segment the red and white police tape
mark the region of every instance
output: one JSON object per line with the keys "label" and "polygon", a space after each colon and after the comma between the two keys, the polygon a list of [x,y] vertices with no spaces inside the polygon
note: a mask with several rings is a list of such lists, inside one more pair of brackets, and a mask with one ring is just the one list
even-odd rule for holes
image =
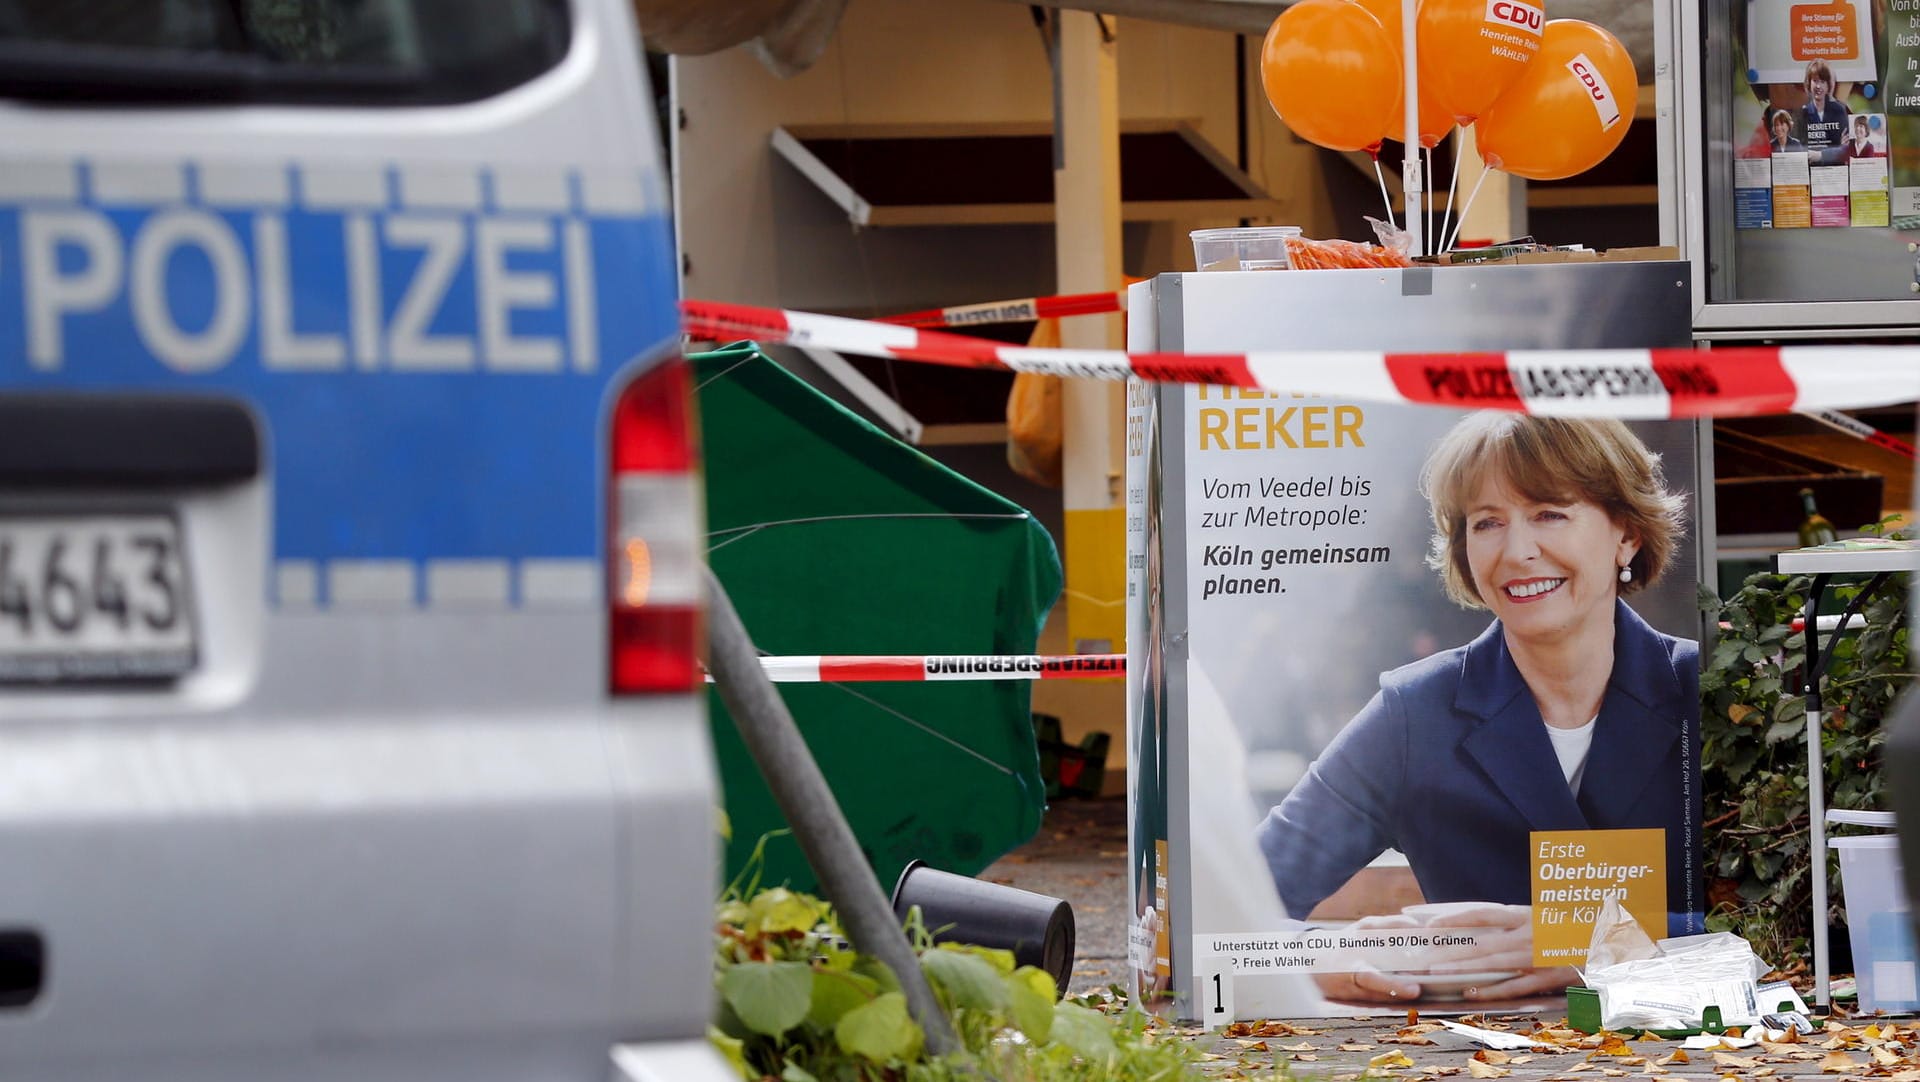
{"label": "red and white police tape", "polygon": [[1848,415],[1827,410],[1801,411],[1806,416],[1829,427],[1911,460],[1920,459],[1920,453],[1911,445],[1866,423]]}
{"label": "red and white police tape", "polygon": [[1127,658],[1122,654],[1054,656],[1034,655],[823,656],[761,657],[762,668],[773,682],[818,683],[984,680],[1030,680],[1083,679],[1124,676]]}
{"label": "red and white police tape", "polygon": [[1043,319],[1119,312],[1125,309],[1124,293],[1104,292],[1018,299],[918,311],[883,317],[881,323],[931,328],[1009,323]]}
{"label": "red and white police tape", "polygon": [[1545,415],[1646,419],[1750,415],[1881,406],[1920,400],[1920,347],[1808,346],[1636,350],[1618,349],[1442,353],[1394,353],[1371,351],[1269,351],[1229,354],[1129,353],[1107,350],[1027,348],[926,329],[783,310],[691,300],[682,303],[684,329],[695,338],[719,340],[742,338],[947,365],[1092,378],[1198,383],[1373,402],[1507,409]]}

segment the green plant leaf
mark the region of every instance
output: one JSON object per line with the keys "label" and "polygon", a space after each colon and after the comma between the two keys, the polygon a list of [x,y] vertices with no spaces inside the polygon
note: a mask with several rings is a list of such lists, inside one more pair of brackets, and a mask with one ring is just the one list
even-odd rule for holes
{"label": "green plant leaf", "polygon": [[868,977],[849,971],[823,969],[816,971],[812,986],[812,999],[807,1015],[807,1021],[823,1030],[831,1031],[846,1014],[878,997],[882,993],[878,982]]}
{"label": "green plant leaf", "polygon": [[1050,1039],[1054,1018],[1054,1004],[1057,997],[1057,989],[1053,978],[1043,970],[1032,966],[1022,966],[1006,977],[1010,1011],[1014,1023],[1034,1044],[1044,1044]]}
{"label": "green plant leaf", "polygon": [[1050,1040],[1052,1044],[1066,1047],[1082,1058],[1092,1063],[1106,1064],[1118,1056],[1118,1049],[1113,1040],[1110,1022],[1098,1012],[1072,1003],[1063,1002],[1055,1005]]}
{"label": "green plant leaf", "polygon": [[707,1030],[707,1039],[740,1075],[743,1079],[752,1079],[757,1076],[748,1067],[744,1052],[744,1042],[737,1038],[729,1036],[715,1027],[709,1026]]}
{"label": "green plant leaf", "polygon": [[1014,953],[1010,950],[969,945],[951,944],[947,948],[963,951],[984,959],[1003,977],[1010,975],[1016,970],[1017,962]]}
{"label": "green plant leaf", "polygon": [[818,900],[806,895],[796,894],[783,888],[773,888],[755,895],[749,905],[749,923],[759,932],[775,934],[790,932],[804,932],[812,929],[824,916],[826,906]]}
{"label": "green plant leaf", "polygon": [[810,966],[802,962],[753,962],[733,965],[723,972],[720,983],[722,997],[746,1026],[758,1033],[776,1037],[799,1024],[807,1015],[811,1003],[814,974]]}
{"label": "green plant leaf", "polygon": [[1710,660],[1710,669],[1716,672],[1723,672],[1732,668],[1744,647],[1741,641],[1724,637],[1715,647]]}
{"label": "green plant leaf", "polygon": [[818,1082],[817,1077],[789,1059],[784,1062],[784,1066],[780,1076],[783,1082]]}
{"label": "green plant leaf", "polygon": [[901,987],[896,976],[886,964],[869,955],[858,955],[852,967],[852,972],[868,977],[875,981],[882,992],[901,992]]}
{"label": "green plant leaf", "polygon": [[955,1007],[974,1010],[1004,1012],[1008,1005],[1008,993],[1001,975],[989,961],[969,951],[937,948],[921,955],[920,964],[930,981],[944,992],[949,1002]]}
{"label": "green plant leaf", "polygon": [[[744,1040],[754,1037],[753,1031],[742,1022],[737,1013],[722,997],[715,1006],[715,1016],[711,1025],[724,1035],[737,1039]],[[716,987],[718,982],[716,973]]]}
{"label": "green plant leaf", "polygon": [[916,1059],[924,1041],[923,1030],[908,1014],[905,997],[901,993],[889,992],[847,1013],[834,1028],[835,1038],[842,1050],[880,1064],[896,1060]]}
{"label": "green plant leaf", "polygon": [[1768,726],[1765,736],[1765,742],[1770,745],[1805,735],[1804,710],[1801,719],[1778,721]]}
{"label": "green plant leaf", "polygon": [[1728,780],[1737,784],[1745,777],[1762,753],[1762,748],[1750,745],[1735,752],[1727,758],[1724,768]]}
{"label": "green plant leaf", "polygon": [[851,971],[860,957],[857,952],[836,942],[824,941],[818,945],[816,960],[827,969],[839,971]]}

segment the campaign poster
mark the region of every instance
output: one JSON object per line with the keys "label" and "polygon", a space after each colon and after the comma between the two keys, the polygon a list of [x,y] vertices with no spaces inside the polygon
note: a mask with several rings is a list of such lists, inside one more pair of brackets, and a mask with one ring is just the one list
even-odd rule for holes
{"label": "campaign poster", "polygon": [[[1730,88],[1735,151],[1734,198],[1736,230],[1900,225],[1892,219],[1920,215],[1920,0],[1733,0],[1734,86]],[[1769,163],[1768,209],[1762,212],[1762,161]]]}
{"label": "campaign poster", "polygon": [[1153,406],[1153,385],[1134,380],[1128,384],[1125,470],[1127,622],[1127,670],[1130,897],[1128,960],[1129,992],[1132,1001],[1148,1009],[1164,1010],[1170,1001],[1172,954],[1170,945],[1167,753],[1167,672],[1164,653],[1163,559],[1160,478],[1162,470],[1159,417]]}
{"label": "campaign poster", "polygon": [[[1693,425],[1432,409],[1200,386],[1162,391],[1163,485],[1178,496],[1155,529],[1181,539],[1179,561],[1159,568],[1186,621],[1173,699],[1185,712],[1168,756],[1179,793],[1168,827],[1193,966],[1174,978],[1192,1019],[1551,1010],[1575,983],[1600,903],[1615,896],[1655,935],[1702,931]],[[1250,811],[1219,800],[1244,782]]]}

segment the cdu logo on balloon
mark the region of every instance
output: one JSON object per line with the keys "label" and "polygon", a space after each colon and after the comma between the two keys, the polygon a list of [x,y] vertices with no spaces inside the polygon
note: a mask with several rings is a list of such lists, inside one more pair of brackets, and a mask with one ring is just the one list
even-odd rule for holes
{"label": "cdu logo on balloon", "polygon": [[1544,14],[1542,8],[1517,0],[1488,0],[1485,12],[1485,21],[1525,31],[1537,37],[1543,32]]}
{"label": "cdu logo on balloon", "polygon": [[1567,62],[1566,67],[1583,84],[1598,115],[1603,129],[1609,129],[1622,118],[1618,103],[1611,89],[1594,64],[1586,54],[1582,53]]}

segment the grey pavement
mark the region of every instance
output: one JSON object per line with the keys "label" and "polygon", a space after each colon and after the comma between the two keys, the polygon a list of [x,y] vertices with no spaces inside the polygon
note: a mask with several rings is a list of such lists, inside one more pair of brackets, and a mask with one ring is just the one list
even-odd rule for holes
{"label": "grey pavement", "polygon": [[1362,1078],[1428,1079],[1452,1076],[1578,1082],[1630,1076],[1748,1080],[1887,1078],[1907,1082],[1920,1078],[1915,1039],[1910,1021],[1887,1035],[1868,1029],[1861,1020],[1795,1044],[1720,1051],[1682,1051],[1680,1041],[1588,1037],[1560,1028],[1562,1019],[1542,1014],[1462,1018],[1470,1024],[1541,1037],[1543,1047],[1506,1053],[1485,1051],[1443,1032],[1428,1018],[1410,1026],[1405,1018],[1324,1019],[1242,1024],[1239,1028],[1210,1034],[1184,1030],[1210,1058],[1201,1065],[1211,1074],[1249,1074],[1280,1070],[1301,1078],[1325,1078],[1338,1082]]}

